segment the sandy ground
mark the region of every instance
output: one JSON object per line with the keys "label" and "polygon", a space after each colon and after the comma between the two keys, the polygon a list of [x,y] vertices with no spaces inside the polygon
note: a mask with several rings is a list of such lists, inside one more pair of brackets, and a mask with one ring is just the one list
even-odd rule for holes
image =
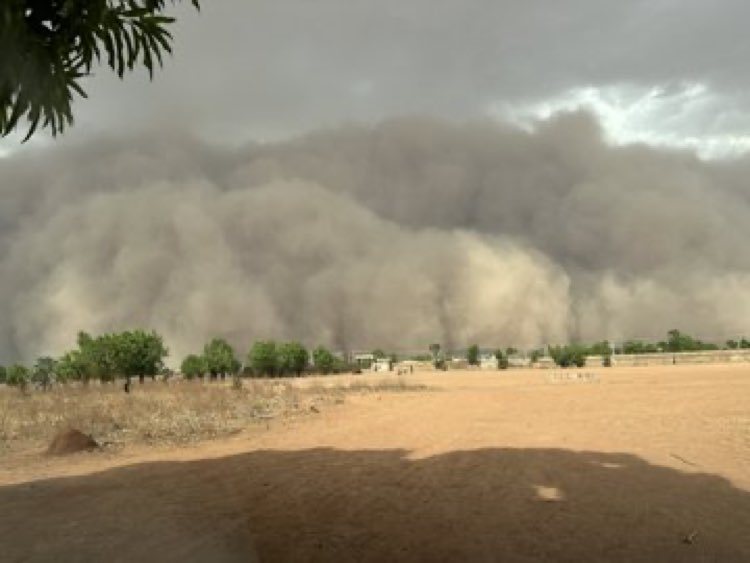
{"label": "sandy ground", "polygon": [[569,379],[541,371],[490,373],[464,372],[412,375],[409,379],[435,387],[432,391],[355,397],[311,417],[256,429],[228,439],[180,449],[134,449],[118,454],[82,454],[54,461],[35,454],[0,461],[0,561],[337,561],[505,561],[750,562],[750,366],[671,366],[658,368],[581,369],[593,379]]}

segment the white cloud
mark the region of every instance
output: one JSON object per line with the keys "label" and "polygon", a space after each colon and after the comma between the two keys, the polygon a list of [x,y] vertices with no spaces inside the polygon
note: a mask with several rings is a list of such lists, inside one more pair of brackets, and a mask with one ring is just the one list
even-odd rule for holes
{"label": "white cloud", "polygon": [[692,149],[705,159],[730,158],[750,152],[750,133],[731,129],[748,121],[748,115],[742,115],[738,121],[727,108],[737,107],[735,103],[726,96],[718,94],[702,83],[689,83],[676,86],[660,86],[648,87],[625,84],[579,87],[569,90],[557,97],[531,102],[516,103],[498,102],[491,105],[489,111],[493,115],[530,130],[537,121],[547,119],[555,113],[587,109],[597,115],[610,142],[617,144],[646,143],[650,145]]}

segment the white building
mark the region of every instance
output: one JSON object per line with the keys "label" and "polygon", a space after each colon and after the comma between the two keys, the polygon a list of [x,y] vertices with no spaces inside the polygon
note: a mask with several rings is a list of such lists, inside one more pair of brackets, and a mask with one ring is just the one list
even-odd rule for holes
{"label": "white building", "polygon": [[353,360],[357,365],[360,369],[370,369],[373,365],[376,359],[373,353],[361,353],[353,355]]}
{"label": "white building", "polygon": [[392,371],[392,360],[389,358],[380,358],[375,360],[372,366],[372,370],[376,372],[388,372]]}
{"label": "white building", "polygon": [[493,355],[488,354],[480,355],[479,361],[479,365],[480,369],[487,370],[495,370],[499,369],[499,363],[497,358]]}

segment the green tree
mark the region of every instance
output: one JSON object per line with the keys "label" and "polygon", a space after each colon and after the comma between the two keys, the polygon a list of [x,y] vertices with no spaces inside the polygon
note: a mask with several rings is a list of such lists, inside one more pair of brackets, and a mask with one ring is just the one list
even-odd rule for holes
{"label": "green tree", "polygon": [[336,366],[336,358],[333,353],[323,346],[320,346],[313,351],[313,362],[318,372],[325,374],[331,374]]}
{"label": "green tree", "polygon": [[236,359],[234,351],[230,344],[226,340],[219,338],[214,338],[204,346],[203,356],[205,363],[205,368],[211,376],[211,379],[215,379],[220,376],[223,380],[228,374],[236,374],[240,367],[239,361]]}
{"label": "green tree", "polygon": [[[0,132],[4,136],[14,130],[22,116],[29,121],[29,129],[26,139],[32,136],[40,124],[55,135],[74,122],[71,104],[74,94],[87,97],[80,80],[91,74],[93,64],[105,57],[107,65],[121,78],[141,63],[152,77],[156,64],[161,66],[164,53],[171,53],[172,35],[167,27],[175,20],[164,15],[167,0],[4,0],[0,5]],[[199,9],[199,0],[191,0],[194,6]]]}
{"label": "green tree", "polygon": [[5,367],[1,365],[0,366],[0,384],[2,384],[6,383],[7,376],[7,372]]}
{"label": "green tree", "polygon": [[138,376],[140,383],[144,383],[145,376],[149,376],[153,379],[161,372],[164,366],[163,361],[168,354],[168,350],[164,345],[162,337],[155,332],[146,332],[142,330],[135,330],[105,336],[106,346],[111,347],[114,358],[116,374],[125,376],[130,384],[131,377]]}
{"label": "green tree", "polygon": [[441,353],[441,345],[437,343],[434,343],[429,346],[429,348],[432,358],[433,365],[437,369],[443,369],[445,365],[444,359]]}
{"label": "green tree", "polygon": [[656,344],[648,343],[643,342],[634,340],[630,340],[625,342],[622,347],[622,352],[625,354],[640,354],[655,353],[659,352],[659,348]]}
{"label": "green tree", "polygon": [[692,351],[713,350],[718,349],[718,346],[712,343],[703,342],[700,340],[682,333],[678,329],[673,329],[668,332],[668,338],[666,342],[666,349],[669,351],[674,353],[679,352]]}
{"label": "green tree", "polygon": [[248,354],[248,362],[252,369],[255,375],[262,376],[274,377],[277,373],[279,369],[279,358],[275,341],[270,340],[268,341],[256,341],[252,347]]}
{"label": "green tree", "polygon": [[540,358],[544,357],[545,353],[544,349],[535,349],[531,351],[530,358],[531,362],[533,363],[537,362]]}
{"label": "green tree", "polygon": [[565,346],[557,346],[549,348],[549,353],[558,366],[563,367],[572,367],[570,366],[584,367],[586,360],[586,348],[578,344],[572,344]]}
{"label": "green tree", "polygon": [[57,373],[58,377],[62,382],[75,381],[81,381],[87,384],[91,378],[92,370],[89,364],[86,363],[84,356],[80,350],[72,350],[62,355],[57,363]]}
{"label": "green tree", "polygon": [[38,386],[45,390],[49,388],[55,380],[57,369],[57,362],[52,357],[44,356],[37,359],[35,363],[33,372],[31,375],[31,381]]}
{"label": "green tree", "polygon": [[497,361],[499,369],[507,369],[509,365],[508,358],[504,353],[502,349],[498,348],[494,353],[494,355]]}
{"label": "green tree", "polygon": [[86,379],[97,378],[102,382],[109,381],[114,381],[117,374],[117,368],[116,349],[111,335],[105,335],[95,338],[84,332],[79,332],[77,340],[78,348],[81,355],[80,361],[82,365],[86,366],[87,374]]}
{"label": "green tree", "polygon": [[190,354],[181,362],[181,372],[187,379],[191,380],[197,377],[203,378],[206,371],[205,363],[203,357],[194,354]]}
{"label": "green tree", "polygon": [[609,341],[605,340],[603,341],[594,343],[589,346],[587,352],[588,355],[592,355],[607,356],[611,355],[611,347]]}
{"label": "green tree", "polygon": [[304,372],[308,365],[309,361],[309,354],[306,348],[301,344],[297,342],[288,342],[279,346],[277,356],[279,370],[283,373],[295,374],[299,376]]}
{"label": "green tree", "polygon": [[469,365],[479,365],[479,347],[475,344],[469,347],[467,351],[466,357]]}
{"label": "green tree", "polygon": [[30,381],[31,374],[29,369],[22,365],[18,364],[15,364],[8,367],[6,371],[6,380],[8,385],[19,387],[21,389],[25,390]]}

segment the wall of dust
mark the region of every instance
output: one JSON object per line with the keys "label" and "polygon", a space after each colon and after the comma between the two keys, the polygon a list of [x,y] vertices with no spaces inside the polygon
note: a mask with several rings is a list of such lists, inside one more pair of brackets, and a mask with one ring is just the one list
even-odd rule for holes
{"label": "wall of dust", "polygon": [[750,198],[747,191],[750,159],[708,163],[689,153],[638,146],[614,147],[606,143],[594,118],[584,113],[557,115],[530,131],[493,120],[460,124],[428,118],[400,118],[369,126],[344,126],[277,143],[231,149],[210,145],[165,130],[142,137],[43,149],[0,160],[0,362],[59,353],[73,345],[78,329],[95,333],[143,326],[162,332],[176,361],[214,336],[228,337],[243,356],[255,338],[298,339],[310,346],[322,344],[338,349],[424,350],[435,341],[452,350],[476,343],[483,347],[534,347],[571,341],[659,339],[672,327],[712,340],[750,332],[750,253],[738,252],[750,239]]}

